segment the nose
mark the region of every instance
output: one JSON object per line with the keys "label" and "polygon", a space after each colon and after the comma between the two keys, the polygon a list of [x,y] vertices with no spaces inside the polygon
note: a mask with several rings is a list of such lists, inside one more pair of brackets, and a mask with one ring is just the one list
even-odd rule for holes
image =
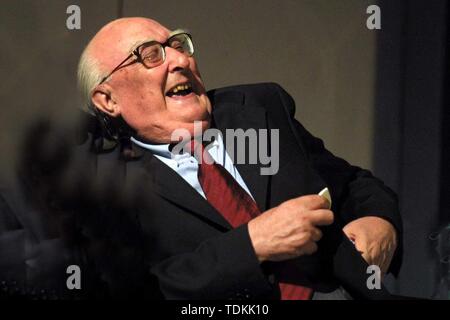
{"label": "nose", "polygon": [[166,58],[169,68],[169,72],[173,72],[183,70],[189,68],[190,62],[189,57],[185,54],[175,49],[170,47],[165,47],[166,53]]}

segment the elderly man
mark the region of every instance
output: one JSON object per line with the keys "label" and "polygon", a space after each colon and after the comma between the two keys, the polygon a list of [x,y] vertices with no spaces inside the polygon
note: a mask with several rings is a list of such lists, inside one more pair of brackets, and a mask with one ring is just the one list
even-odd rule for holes
{"label": "elderly man", "polygon": [[[106,138],[120,141],[122,155],[99,154],[95,170],[102,170],[123,183],[123,193],[134,200],[124,209],[132,213],[143,244],[142,261],[150,274],[156,277],[158,290],[168,299],[256,299],[260,298],[289,299],[332,298],[346,298],[343,287],[355,297],[378,296],[366,288],[366,263],[379,266],[384,274],[388,270],[400,240],[401,224],[395,194],[367,171],[353,166],[334,156],[294,118],[295,106],[291,97],[277,84],[245,85],[214,90],[207,93],[198,69],[191,35],[182,30],[171,31],[154,20],[143,18],[124,18],[109,23],[96,34],[82,54],[78,71],[80,87],[92,112],[101,121]],[[204,131],[212,127],[223,133],[230,128],[279,130],[279,168],[275,175],[260,175],[261,164],[242,164],[233,162],[222,138],[218,137],[206,154],[213,160],[203,162],[191,154],[173,152],[174,132],[181,129],[198,139],[195,123]],[[327,199],[317,194],[326,187],[330,190],[332,207]]]}

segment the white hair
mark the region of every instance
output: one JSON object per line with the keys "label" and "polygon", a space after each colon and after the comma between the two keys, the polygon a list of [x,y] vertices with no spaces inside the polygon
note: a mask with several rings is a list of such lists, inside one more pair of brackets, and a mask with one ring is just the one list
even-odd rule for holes
{"label": "white hair", "polygon": [[78,87],[82,95],[83,99],[83,104],[82,109],[92,114],[95,114],[94,106],[93,106],[91,97],[93,89],[100,83],[105,76],[101,70],[98,60],[90,54],[89,44],[84,50],[80,58],[77,71]]}

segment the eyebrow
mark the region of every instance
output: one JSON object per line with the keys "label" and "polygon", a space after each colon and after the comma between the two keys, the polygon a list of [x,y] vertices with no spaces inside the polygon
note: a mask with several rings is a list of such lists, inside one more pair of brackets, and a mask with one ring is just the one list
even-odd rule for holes
{"label": "eyebrow", "polygon": [[[145,43],[154,41],[159,43],[159,41],[157,41],[153,38],[149,38],[144,40],[139,40],[133,43],[134,44],[130,47],[129,52],[132,53],[136,48]],[[166,40],[173,36],[174,35],[181,33],[185,33],[190,34],[190,33],[187,29],[183,29],[179,28],[180,29],[176,29],[170,32]]]}

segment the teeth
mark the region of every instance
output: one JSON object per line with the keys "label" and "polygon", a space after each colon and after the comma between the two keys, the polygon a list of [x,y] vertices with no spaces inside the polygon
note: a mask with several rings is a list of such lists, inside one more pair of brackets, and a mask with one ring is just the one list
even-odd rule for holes
{"label": "teeth", "polygon": [[185,84],[183,85],[178,85],[173,89],[172,90],[173,93],[177,93],[179,91],[186,90],[191,88],[191,85],[189,84]]}

